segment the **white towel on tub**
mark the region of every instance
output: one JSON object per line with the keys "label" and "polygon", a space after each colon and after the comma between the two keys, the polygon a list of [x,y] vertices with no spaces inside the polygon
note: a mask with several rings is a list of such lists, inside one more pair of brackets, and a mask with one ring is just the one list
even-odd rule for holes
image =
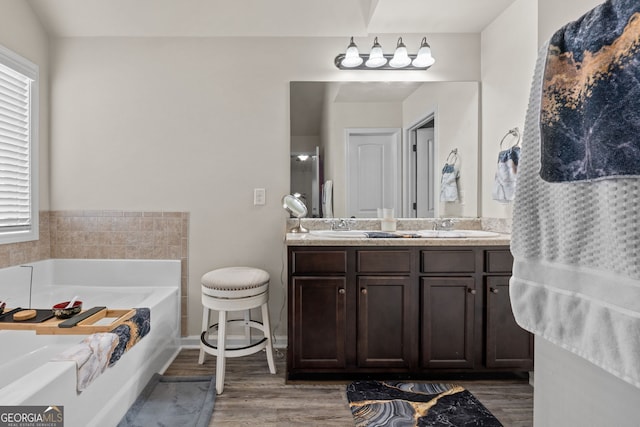
{"label": "white towel on tub", "polygon": [[107,367],[113,351],[117,345],[119,341],[118,335],[111,333],[94,333],[84,338],[81,343],[69,348],[52,359],[54,361],[74,361],[77,366],[77,389],[80,393],[87,388],[96,378],[102,374]]}
{"label": "white towel on tub", "polygon": [[557,184],[545,181],[540,177],[541,159],[540,110],[543,75],[548,43],[540,51],[535,71],[526,120],[514,207],[511,250],[514,255],[513,275],[510,281],[510,295],[515,318],[520,326],[580,356],[633,385],[640,388],[640,230],[637,225],[637,216],[640,209],[640,179],[629,178]]}

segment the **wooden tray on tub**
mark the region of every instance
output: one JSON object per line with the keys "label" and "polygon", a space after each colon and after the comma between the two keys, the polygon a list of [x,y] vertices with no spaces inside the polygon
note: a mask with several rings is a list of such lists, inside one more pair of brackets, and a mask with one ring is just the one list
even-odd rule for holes
{"label": "wooden tray on tub", "polygon": [[[52,310],[44,310],[36,309],[40,318],[40,311],[47,312],[51,314],[46,320],[40,321],[33,319],[33,321],[13,321],[10,319],[11,311],[7,311],[8,316],[2,316],[4,321],[0,323],[0,330],[4,329],[13,330],[31,330],[36,332],[36,334],[59,335],[87,335],[99,332],[109,332],[126,321],[129,318],[135,314],[135,309],[108,309],[105,307],[96,307],[84,311],[68,319],[59,319],[52,317]],[[61,327],[62,324],[68,321],[82,319],[75,325],[71,327]]]}
{"label": "wooden tray on tub", "polygon": [[[82,312],[72,318],[64,320],[54,318],[39,324],[35,325],[36,334],[59,335],[70,335],[89,334],[101,332],[109,332],[126,321],[135,314],[135,309],[108,309],[105,307],[97,307]],[[64,323],[78,317],[84,316],[89,316],[77,322],[76,326],[68,327],[62,327]]]}

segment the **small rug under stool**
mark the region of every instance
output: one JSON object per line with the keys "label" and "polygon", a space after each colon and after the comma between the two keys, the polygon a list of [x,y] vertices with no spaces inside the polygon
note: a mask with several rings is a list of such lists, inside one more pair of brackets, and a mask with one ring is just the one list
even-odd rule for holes
{"label": "small rug under stool", "polygon": [[347,396],[354,419],[357,427],[372,427],[383,426],[406,427],[452,427],[502,427],[502,425],[470,392],[459,386],[447,384],[411,383],[392,381],[381,382],[375,381],[356,381],[347,386]]}
{"label": "small rug under stool", "polygon": [[170,376],[164,376],[156,373],[154,375],[120,422],[117,427],[155,427],[168,426],[191,427],[207,427],[213,412],[216,395],[215,382],[215,376],[195,376],[190,377]]}

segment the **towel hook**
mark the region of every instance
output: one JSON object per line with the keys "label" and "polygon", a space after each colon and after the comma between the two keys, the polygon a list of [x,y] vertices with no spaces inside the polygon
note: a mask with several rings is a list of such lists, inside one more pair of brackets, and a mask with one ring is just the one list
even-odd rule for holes
{"label": "towel hook", "polygon": [[517,138],[516,143],[511,146],[511,148],[518,146],[519,146],[521,139],[521,135],[518,127],[517,127],[510,129],[503,137],[500,142],[500,150],[502,150],[502,147],[505,139],[510,135]]}
{"label": "towel hook", "polygon": [[[451,150],[446,160],[446,163],[449,164],[455,164],[458,158],[458,150],[459,149],[455,148]],[[453,159],[452,160],[452,161],[449,160]]]}

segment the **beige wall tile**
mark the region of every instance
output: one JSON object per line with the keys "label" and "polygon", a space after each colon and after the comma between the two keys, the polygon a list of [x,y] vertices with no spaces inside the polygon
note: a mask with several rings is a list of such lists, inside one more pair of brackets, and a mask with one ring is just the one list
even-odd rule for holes
{"label": "beige wall tile", "polygon": [[[35,256],[39,259],[54,258],[140,259],[181,259],[182,270],[181,279],[182,333],[186,334],[188,274],[188,247],[189,213],[179,212],[134,212],[114,210],[101,211],[55,211],[46,213],[46,224],[41,225],[41,235],[40,244],[35,246],[33,251],[26,247],[16,248],[11,252],[3,253],[0,245],[0,266],[20,259],[19,263],[32,261],[31,257]],[[46,237],[42,236],[42,230],[46,230]]]}

